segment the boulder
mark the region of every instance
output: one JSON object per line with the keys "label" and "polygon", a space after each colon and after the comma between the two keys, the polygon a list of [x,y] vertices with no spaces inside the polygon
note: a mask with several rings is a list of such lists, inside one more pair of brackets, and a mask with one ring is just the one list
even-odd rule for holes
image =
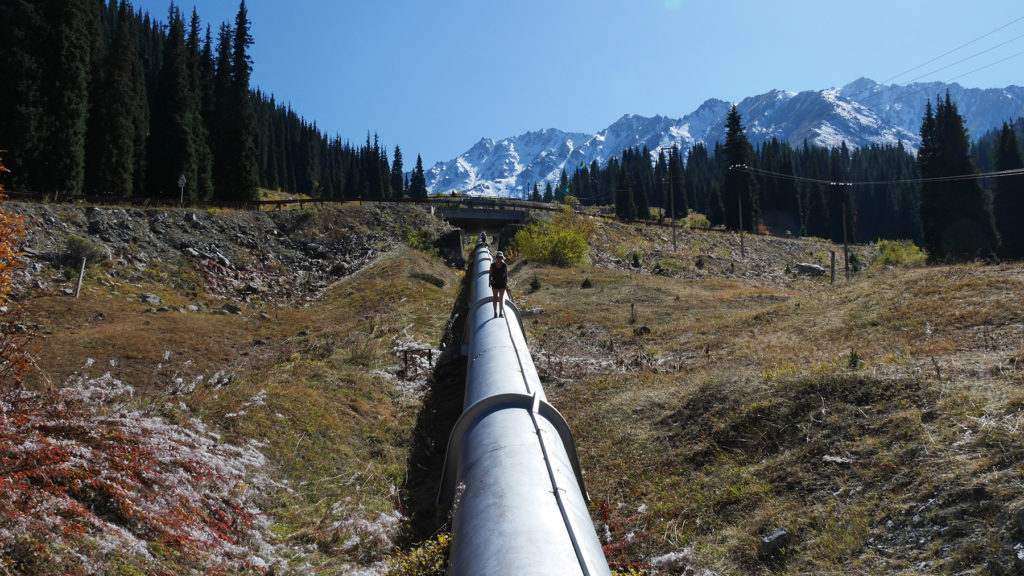
{"label": "boulder", "polygon": [[811,263],[798,262],[795,266],[798,273],[803,275],[812,276],[826,276],[828,272],[823,266]]}
{"label": "boulder", "polygon": [[772,560],[777,559],[788,545],[790,540],[790,535],[788,531],[780,528],[763,538],[758,542],[758,556],[764,560]]}
{"label": "boulder", "polygon": [[148,293],[144,293],[140,295],[140,301],[145,304],[148,304],[155,307],[160,306],[162,302],[161,298],[156,295]]}

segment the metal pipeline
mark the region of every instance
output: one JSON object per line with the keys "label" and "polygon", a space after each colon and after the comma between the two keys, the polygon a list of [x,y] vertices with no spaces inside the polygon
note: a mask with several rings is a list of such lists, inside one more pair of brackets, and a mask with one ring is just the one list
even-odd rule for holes
{"label": "metal pipeline", "polygon": [[610,576],[610,571],[588,511],[587,498],[573,440],[563,417],[548,403],[527,346],[520,311],[511,301],[504,301],[505,317],[493,317],[493,297],[487,281],[492,256],[485,242],[477,242],[470,264],[470,295],[463,349],[468,359],[464,408],[449,441],[438,503],[444,508],[454,500],[449,576],[572,576]]}

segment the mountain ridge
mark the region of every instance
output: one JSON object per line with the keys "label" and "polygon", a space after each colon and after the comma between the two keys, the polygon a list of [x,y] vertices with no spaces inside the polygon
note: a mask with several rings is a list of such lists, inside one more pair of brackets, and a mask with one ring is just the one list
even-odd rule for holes
{"label": "mountain ridge", "polygon": [[[972,139],[1024,114],[1024,87],[1013,85],[1003,88],[966,88],[958,84],[938,82],[884,85],[863,76],[839,88],[796,92],[778,89],[745,98],[736,104],[752,145],[775,138],[799,145],[804,141],[829,148],[844,142],[851,147],[904,144],[908,149],[916,150],[920,142],[918,133],[926,102],[948,92],[964,118]],[[454,190],[481,196],[525,197],[534,185],[557,184],[562,171],[597,160],[601,166],[627,148],[646,146],[652,153],[660,147],[678,145],[685,152],[700,142],[711,148],[725,137],[725,118],[733,103],[710,97],[693,111],[678,119],[658,114],[652,117],[626,113],[606,128],[593,134],[548,128],[500,139],[483,138],[457,158],[437,163],[426,172],[428,189],[433,193]]]}

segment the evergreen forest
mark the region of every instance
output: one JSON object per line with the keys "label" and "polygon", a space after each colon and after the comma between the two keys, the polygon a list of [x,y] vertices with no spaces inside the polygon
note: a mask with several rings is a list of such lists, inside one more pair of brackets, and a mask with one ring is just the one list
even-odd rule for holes
{"label": "evergreen forest", "polygon": [[0,77],[4,78],[4,90],[0,91],[0,149],[8,169],[4,183],[9,190],[55,194],[219,201],[255,200],[259,187],[334,198],[391,197],[408,193],[427,196],[421,162],[410,183],[406,184],[400,148],[395,147],[391,161],[376,136],[359,147],[324,133],[271,95],[250,88],[252,36],[244,0],[233,24],[204,25],[195,10],[188,16],[172,3],[164,23],[120,0],[0,0]]}

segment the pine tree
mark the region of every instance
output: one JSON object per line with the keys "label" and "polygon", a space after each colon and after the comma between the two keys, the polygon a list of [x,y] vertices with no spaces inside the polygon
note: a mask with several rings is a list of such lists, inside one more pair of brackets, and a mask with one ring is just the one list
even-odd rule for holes
{"label": "pine tree", "polygon": [[[1002,176],[996,180],[994,203],[997,227],[1001,240],[1000,257],[1014,259],[1024,258],[1024,203],[1024,175]],[[995,152],[994,165],[995,170],[1000,171],[1012,170],[1024,168],[1024,160],[1016,133],[1011,125],[1005,122],[999,134]]]}
{"label": "pine tree", "polygon": [[409,191],[409,196],[415,199],[426,199],[428,196],[428,191],[426,183],[426,179],[421,156],[417,154],[417,161],[411,177],[408,189]]}
{"label": "pine tree", "polygon": [[213,197],[212,153],[209,142],[210,138],[208,126],[203,114],[204,100],[204,93],[213,88],[204,84],[204,72],[209,72],[203,62],[204,54],[201,37],[201,27],[198,12],[193,8],[186,47],[186,63],[189,80],[189,101],[188,120],[191,125],[191,131],[196,158],[195,180],[186,188],[187,198],[208,200]]}
{"label": "pine tree", "polygon": [[852,240],[849,235],[854,231],[853,221],[854,222],[855,207],[852,201],[851,188],[847,184],[849,180],[849,167],[850,161],[849,150],[843,141],[840,147],[831,149],[829,159],[829,174],[828,179],[831,184],[828,191],[829,237],[833,242],[840,243],[844,241],[844,224],[848,240]]}
{"label": "pine tree", "polygon": [[922,144],[917,157],[921,175],[920,209],[924,243],[932,258],[939,260],[959,260],[992,257],[998,249],[998,239],[993,212],[991,193],[982,188],[976,179],[950,180],[933,180],[937,178],[974,175],[978,172],[969,153],[968,135],[962,119],[947,90],[945,100],[937,100],[934,117],[930,104],[926,109],[921,131]]}
{"label": "pine tree", "polygon": [[403,160],[400,148],[396,144],[390,173],[392,194],[396,198],[400,198],[405,196],[403,176]]}
{"label": "pine tree", "polygon": [[137,34],[132,22],[131,6],[122,0],[110,49],[106,53],[101,67],[95,75],[89,122],[87,157],[87,189],[92,194],[109,194],[120,197],[130,197],[136,192],[135,187],[140,175],[135,173],[143,165],[139,158],[144,152],[145,127],[143,121],[144,92],[142,72],[136,42]]}
{"label": "pine tree", "polygon": [[194,185],[197,180],[195,142],[193,134],[192,107],[185,40],[185,26],[179,9],[173,4],[169,10],[169,28],[164,48],[158,88],[154,104],[149,141],[147,147],[149,163],[147,192],[149,196],[176,198],[179,192],[179,179],[183,177],[187,188]]}
{"label": "pine tree", "polygon": [[703,143],[697,143],[690,150],[684,172],[685,184],[685,192],[687,200],[687,205],[711,218],[711,209],[709,205],[711,194],[711,186],[714,176],[707,148]]}
{"label": "pine tree", "polygon": [[41,4],[29,2],[0,2],[0,77],[4,86],[0,91],[0,147],[8,150],[5,159],[9,173],[3,173],[9,188],[42,190],[35,177],[44,171],[42,164],[47,144],[44,133],[46,119],[43,101],[43,62],[42,47],[47,38],[46,24]]}
{"label": "pine tree", "polygon": [[674,208],[674,213],[671,215],[674,220],[686,217],[689,211],[686,191],[687,187],[685,173],[685,169],[680,151],[675,145],[669,152],[667,171],[667,177],[669,181],[669,193],[672,195],[668,202],[669,206]]}
{"label": "pine tree", "polygon": [[568,177],[564,168],[563,168],[560,175],[559,184],[555,190],[554,197],[554,201],[561,204],[565,202],[566,191],[568,188]]}
{"label": "pine tree", "polygon": [[43,5],[43,17],[50,27],[50,35],[43,44],[41,94],[44,100],[44,115],[43,136],[46,145],[40,158],[41,170],[35,174],[42,190],[61,193],[80,194],[84,189],[89,76],[89,65],[91,57],[91,36],[96,28],[95,13],[96,4],[89,0],[51,0]]}
{"label": "pine tree", "polygon": [[[213,101],[212,120],[210,127],[213,137],[211,145],[214,160],[213,167],[213,176],[215,195],[219,198],[226,198],[226,191],[230,189],[232,180],[231,159],[232,140],[229,130],[229,119],[232,103],[232,50],[231,45],[233,33],[229,25],[222,23],[219,29],[213,87]],[[290,190],[296,190],[294,182],[285,174],[283,186]],[[290,163],[285,164],[291,168]]]}
{"label": "pine tree", "polygon": [[250,29],[245,0],[241,0],[233,29],[231,80],[229,101],[231,108],[226,113],[225,129],[228,134],[229,150],[220,152],[227,162],[230,177],[227,190],[218,190],[217,194],[223,198],[236,201],[245,201],[257,198],[257,170],[255,160],[255,119],[250,89],[250,81],[252,65],[248,52],[253,42]]}
{"label": "pine tree", "polygon": [[[756,181],[750,172],[740,167],[753,167],[754,159],[753,150],[744,132],[739,112],[734,104],[727,117],[726,126],[726,141],[723,149],[725,161],[722,192],[725,214],[725,223],[727,228],[737,230],[742,226],[744,230],[753,231],[758,230],[759,218],[758,195]],[[740,213],[742,207],[742,218]]]}
{"label": "pine tree", "polygon": [[624,163],[619,172],[615,195],[615,213],[616,217],[624,220],[635,220],[637,217],[637,210],[634,201],[634,196]]}
{"label": "pine tree", "polygon": [[[762,169],[772,173],[758,178],[763,224],[774,234],[792,234],[799,235],[801,231],[801,215],[800,198],[794,177],[793,151],[789,142],[781,142],[773,137],[770,142],[762,143],[759,161]],[[774,175],[782,173],[782,177]]]}

